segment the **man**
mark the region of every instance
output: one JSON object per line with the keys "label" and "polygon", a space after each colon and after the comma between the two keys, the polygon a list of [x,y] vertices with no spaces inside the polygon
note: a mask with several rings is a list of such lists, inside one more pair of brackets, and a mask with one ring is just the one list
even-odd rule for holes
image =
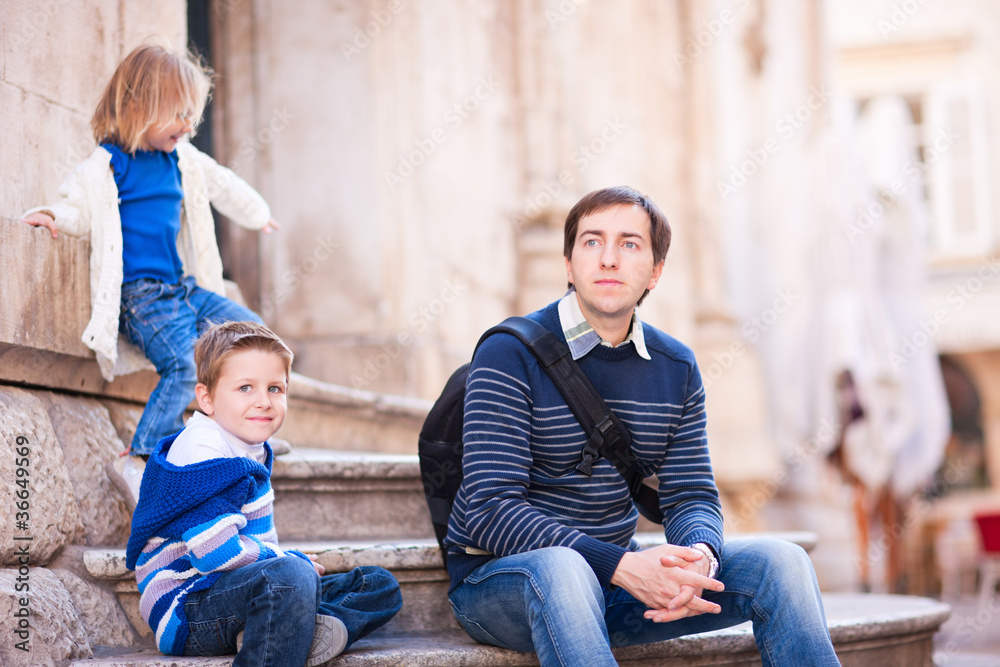
{"label": "man", "polygon": [[616,665],[610,646],[646,643],[729,626],[751,619],[764,665],[839,665],[829,637],[815,574],[802,548],[779,540],[742,540],[723,545],[721,510],[705,437],[704,389],[692,351],[675,339],[639,321],[635,308],[661,277],[671,233],[664,215],[645,195],[625,186],[588,193],[568,214],[564,232],[564,255],[571,290],[560,300],[528,316],[560,336],[602,397],[629,429],[641,475],[657,475],[667,544],[638,552],[630,545],[638,515],[622,477],[607,459],[600,459],[589,478],[576,470],[587,437],[531,351],[510,335],[492,335],[478,350],[469,373],[465,403],[463,479],[450,520],[447,539],[450,597],[457,619],[475,640],[521,651],[536,651],[542,665]]}

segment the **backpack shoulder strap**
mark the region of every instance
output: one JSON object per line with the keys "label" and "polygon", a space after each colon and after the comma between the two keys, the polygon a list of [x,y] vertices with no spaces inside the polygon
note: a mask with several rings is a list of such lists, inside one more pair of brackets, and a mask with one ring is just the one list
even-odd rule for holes
{"label": "backpack shoulder strap", "polygon": [[588,437],[577,471],[591,476],[593,463],[602,455],[610,460],[625,480],[639,511],[648,519],[659,524],[663,519],[657,492],[645,484],[637,469],[629,431],[608,406],[579,366],[572,358],[569,349],[555,334],[533,320],[523,317],[510,317],[485,332],[477,344],[476,349],[490,336],[497,333],[505,333],[515,336],[532,352],[557,388]]}

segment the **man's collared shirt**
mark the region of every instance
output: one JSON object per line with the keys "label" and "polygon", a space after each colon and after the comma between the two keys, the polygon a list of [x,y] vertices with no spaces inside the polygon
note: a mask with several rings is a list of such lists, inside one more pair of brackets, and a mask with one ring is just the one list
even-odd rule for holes
{"label": "man's collared shirt", "polygon": [[[570,288],[566,295],[561,299],[558,305],[558,311],[561,327],[574,361],[580,359],[599,344],[609,347],[616,347],[608,341],[602,339],[586,319],[582,311],[574,288]],[[646,348],[642,326],[636,309],[634,308],[629,333],[620,346],[630,342],[634,344],[637,352],[643,359],[650,360],[651,358]]]}

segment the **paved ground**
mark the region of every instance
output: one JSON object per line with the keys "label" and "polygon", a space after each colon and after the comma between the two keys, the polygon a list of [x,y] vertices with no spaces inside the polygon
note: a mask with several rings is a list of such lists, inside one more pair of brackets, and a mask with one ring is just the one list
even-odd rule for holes
{"label": "paved ground", "polygon": [[1000,667],[1000,596],[995,596],[989,605],[979,609],[976,597],[965,596],[957,600],[946,600],[953,607],[952,615],[935,638],[935,664],[940,667]]}

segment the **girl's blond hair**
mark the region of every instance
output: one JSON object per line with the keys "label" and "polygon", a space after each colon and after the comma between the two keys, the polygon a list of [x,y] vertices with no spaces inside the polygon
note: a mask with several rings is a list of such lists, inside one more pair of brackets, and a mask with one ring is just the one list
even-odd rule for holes
{"label": "girl's blond hair", "polygon": [[104,91],[91,121],[96,143],[112,143],[130,154],[142,147],[146,131],[154,125],[162,125],[181,115],[190,114],[193,135],[201,120],[212,86],[213,72],[192,54],[177,53],[161,46],[145,45],[135,49],[120,63]]}

